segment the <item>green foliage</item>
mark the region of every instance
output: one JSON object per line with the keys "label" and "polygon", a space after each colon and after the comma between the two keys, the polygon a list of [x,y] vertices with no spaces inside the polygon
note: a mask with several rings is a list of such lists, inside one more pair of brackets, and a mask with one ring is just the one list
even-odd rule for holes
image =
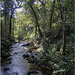
{"label": "green foliage", "polygon": [[10,56],[10,54],[4,51],[1,52],[1,57],[5,58]]}
{"label": "green foliage", "polygon": [[[43,50],[39,53],[38,58],[38,60],[41,60],[43,64],[45,62],[47,65],[51,67],[52,66],[54,73],[53,71],[53,75],[59,75],[57,74],[62,75],[74,75],[74,48],[73,37],[74,37],[72,33],[72,35],[67,37],[66,42],[66,55],[65,57],[62,53],[62,40],[61,40],[54,44],[51,44],[46,47],[49,47],[45,50]],[[57,49],[61,48],[60,49],[60,50]]]}
{"label": "green foliage", "polygon": [[5,38],[1,38],[1,50],[6,49],[8,49],[10,45],[10,41],[9,40]]}
{"label": "green foliage", "polygon": [[[43,52],[42,50],[38,56],[38,60],[41,60],[43,64],[45,61],[49,67],[49,64],[51,68],[51,65],[53,69],[56,74],[54,75],[57,75],[58,72],[60,75],[63,75],[64,72],[65,75],[72,74],[73,75],[74,71],[74,60],[69,58],[70,57],[66,57],[61,54],[58,52],[54,52],[50,50],[43,50]],[[62,72],[62,70],[63,70],[63,71]]]}
{"label": "green foliage", "polygon": [[34,0],[27,0],[27,4],[30,6],[32,6],[34,2]]}

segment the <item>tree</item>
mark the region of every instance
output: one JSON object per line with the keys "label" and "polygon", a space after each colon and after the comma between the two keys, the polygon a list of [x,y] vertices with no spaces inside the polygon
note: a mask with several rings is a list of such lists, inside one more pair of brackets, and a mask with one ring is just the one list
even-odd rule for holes
{"label": "tree", "polygon": [[8,30],[7,29],[7,22],[9,22],[9,18],[8,20],[6,19],[10,17],[8,17],[9,15],[9,2],[8,4],[6,0],[4,3],[0,3],[3,5],[0,6],[4,9],[1,10],[2,14],[1,12],[1,18],[4,17],[4,23],[3,20],[1,22],[3,23],[1,24],[2,30],[5,30],[3,31],[2,31],[2,35],[3,33],[2,37],[6,37],[7,39],[7,35],[6,35]]}
{"label": "tree", "polygon": [[9,38],[11,42],[12,38],[11,40],[12,37],[11,36],[12,24],[12,20],[14,12],[15,9],[20,8],[21,8],[21,5],[17,6],[16,5],[13,1],[10,3],[10,14],[11,12],[10,16],[10,20],[9,33]]}
{"label": "tree", "polygon": [[63,53],[65,56],[65,52],[66,42],[66,38],[65,25],[66,23],[65,22],[66,18],[65,20],[65,11],[64,4],[64,0],[62,0],[62,8],[63,12],[62,10],[63,16],[63,20],[62,18],[63,26]]}
{"label": "tree", "polygon": [[37,16],[35,11],[33,7],[34,1],[35,0],[29,0],[31,1],[28,0],[27,3],[27,4],[31,9],[33,13],[36,23],[35,26],[36,24],[35,29],[36,29],[35,32],[35,36],[37,33],[37,28],[38,26],[38,30],[40,37],[42,37],[42,33],[39,25]]}
{"label": "tree", "polygon": [[43,46],[45,50],[46,48],[46,40],[45,27],[45,19],[46,15],[45,10],[45,0],[40,1],[42,0],[39,1],[42,3],[43,9]]}
{"label": "tree", "polygon": [[32,6],[29,8],[31,8],[34,14],[36,22],[36,31],[37,33],[37,28],[38,26],[38,30],[39,32],[41,38],[42,36],[42,34],[40,28],[37,17],[35,12]]}
{"label": "tree", "polygon": [[54,10],[55,4],[55,0],[53,0],[53,4],[50,17],[50,28],[51,30],[52,19]]}
{"label": "tree", "polygon": [[[65,13],[64,0],[62,0],[62,7],[60,4],[60,8],[61,18],[63,26],[63,55],[65,55],[65,51],[66,43],[66,34],[65,29],[66,21],[65,23],[66,20]],[[59,1],[60,3],[60,0]],[[62,9],[61,10],[61,8],[62,8]]]}

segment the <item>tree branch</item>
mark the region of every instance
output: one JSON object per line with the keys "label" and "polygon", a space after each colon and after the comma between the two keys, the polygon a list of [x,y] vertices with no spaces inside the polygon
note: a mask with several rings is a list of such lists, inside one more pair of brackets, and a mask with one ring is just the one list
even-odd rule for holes
{"label": "tree branch", "polygon": [[41,5],[45,5],[45,2],[44,2],[40,0],[39,1],[43,4]]}

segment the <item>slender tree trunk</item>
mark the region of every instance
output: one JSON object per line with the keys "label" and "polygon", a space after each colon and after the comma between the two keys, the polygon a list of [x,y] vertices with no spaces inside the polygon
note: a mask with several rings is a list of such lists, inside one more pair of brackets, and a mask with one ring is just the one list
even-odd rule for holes
{"label": "slender tree trunk", "polygon": [[[60,11],[61,19],[63,22],[63,13],[61,4],[59,5],[60,7]],[[60,3],[60,0],[59,1]]]}
{"label": "slender tree trunk", "polygon": [[[62,0],[62,6],[60,4],[60,8],[61,18],[63,26],[63,55],[65,55],[65,51],[66,43],[66,37],[65,24],[66,24],[65,21],[66,20],[65,17],[65,13],[64,4],[64,0]],[[61,0],[59,0],[59,1],[60,1]],[[62,8],[62,11],[61,9]]]}
{"label": "slender tree trunk", "polygon": [[53,4],[50,17],[50,28],[51,30],[52,19],[54,10],[55,4],[55,0],[53,0]]}
{"label": "slender tree trunk", "polygon": [[[3,37],[3,29],[2,20],[1,18],[1,37]],[[2,14],[1,13],[1,17],[2,19]]]}
{"label": "slender tree trunk", "polygon": [[13,19],[13,42],[14,40],[14,17]]}
{"label": "slender tree trunk", "polygon": [[10,15],[10,21],[9,32],[9,38],[11,42],[11,30],[12,26],[11,23],[11,19],[12,19]]}
{"label": "slender tree trunk", "polygon": [[18,42],[20,43],[20,24],[19,27],[19,38]]}
{"label": "slender tree trunk", "polygon": [[37,28],[38,26],[38,31],[40,35],[41,38],[42,34],[40,28],[38,21],[37,16],[32,6],[31,7],[32,11],[33,11],[36,22],[36,30],[37,32]]}
{"label": "slender tree trunk", "polygon": [[43,17],[44,15],[43,20],[43,29],[44,33],[43,31],[44,37],[44,39],[46,39],[45,30],[45,16],[46,18],[45,9],[45,3],[44,1],[43,8]]}
{"label": "slender tree trunk", "polygon": [[66,25],[65,20],[65,11],[64,4],[64,0],[63,0],[62,4],[63,10],[63,53],[65,56],[65,52],[66,42],[66,36],[65,33],[66,35],[65,28],[65,23]]}
{"label": "slender tree trunk", "polygon": [[5,38],[6,36],[6,15],[4,16],[5,18]]}
{"label": "slender tree trunk", "polygon": [[37,26],[35,24],[35,38],[37,35]]}
{"label": "slender tree trunk", "polygon": [[12,19],[13,11],[11,11],[10,20],[9,32],[9,39],[11,42],[11,36],[12,24]]}
{"label": "slender tree trunk", "polygon": [[42,3],[43,7],[43,37],[44,35],[43,44],[43,48],[46,49],[46,39],[45,28],[45,16],[46,18],[45,9],[45,1],[43,0],[43,5]]}

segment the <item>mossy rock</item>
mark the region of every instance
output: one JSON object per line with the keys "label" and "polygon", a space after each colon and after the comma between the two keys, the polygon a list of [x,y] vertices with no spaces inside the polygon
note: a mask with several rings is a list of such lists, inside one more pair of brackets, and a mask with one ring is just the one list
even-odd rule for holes
{"label": "mossy rock", "polygon": [[4,49],[5,52],[8,52],[8,49]]}
{"label": "mossy rock", "polygon": [[34,63],[36,61],[32,59],[30,59],[29,58],[28,63]]}
{"label": "mossy rock", "polygon": [[34,58],[34,55],[32,55],[31,58]]}
{"label": "mossy rock", "polygon": [[29,75],[37,75],[39,73],[35,71],[30,71],[26,74]]}
{"label": "mossy rock", "polygon": [[9,57],[10,55],[10,54],[4,51],[2,51],[1,56],[4,57]]}
{"label": "mossy rock", "polygon": [[13,58],[9,57],[8,56],[7,60],[11,60]]}
{"label": "mossy rock", "polygon": [[24,54],[23,57],[26,58],[31,57],[27,54]]}
{"label": "mossy rock", "polygon": [[32,52],[31,48],[29,51],[28,49],[28,52],[32,53]]}

